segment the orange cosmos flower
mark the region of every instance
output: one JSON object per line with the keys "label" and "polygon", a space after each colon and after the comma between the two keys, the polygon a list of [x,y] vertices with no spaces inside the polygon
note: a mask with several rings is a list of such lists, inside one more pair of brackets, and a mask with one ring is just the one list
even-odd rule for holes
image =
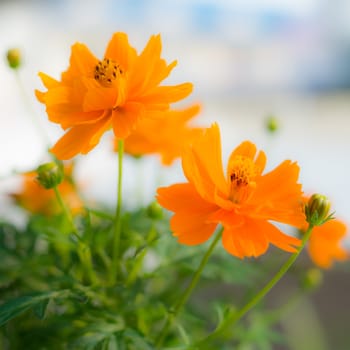
{"label": "orange cosmos flower", "polygon": [[[180,157],[183,146],[201,133],[203,129],[198,127],[191,127],[186,124],[198,113],[200,109],[199,104],[182,110],[170,110],[163,113],[160,117],[154,118],[145,118],[139,122],[136,129],[125,139],[124,146],[125,152],[134,156],[138,156],[148,154],[160,154],[163,165],[170,165],[176,158]],[[117,150],[118,144],[116,138],[115,147]]]}
{"label": "orange cosmos flower", "polygon": [[170,103],[178,101],[190,94],[192,90],[192,84],[187,83],[171,86],[161,86],[160,84],[170,73],[178,62],[174,61],[168,65],[160,56],[161,52],[161,42],[160,35],[152,36],[141,54],[137,54],[136,50],[129,45],[128,38],[125,33],[115,33],[108,44],[103,60],[98,60],[84,44],[77,43],[72,46],[69,69],[61,75],[61,81],[56,80],[43,73],[38,74],[48,91],[44,92],[36,91],[36,95],[40,102],[45,103],[48,116],[51,121],[59,124],[68,132],[55,144],[51,150],[59,159],[69,159],[79,153],[87,154],[98,143],[100,138],[105,131],[112,128],[116,137],[122,139],[127,137],[140,119],[154,115],[169,108]]}
{"label": "orange cosmos flower", "polygon": [[[61,212],[61,208],[58,203],[53,189],[46,189],[39,184],[37,180],[37,171],[33,171],[22,174],[22,188],[20,192],[11,194],[11,197],[14,198],[17,204],[30,212],[34,214],[53,215]],[[76,187],[72,179],[72,172],[73,168],[72,165],[66,165],[64,169],[65,171],[65,176],[63,181],[57,186],[66,204],[71,210],[73,214],[77,214],[82,211],[83,204],[78,195]]]}
{"label": "orange cosmos flower", "polygon": [[188,245],[195,245],[207,241],[214,231],[218,223],[222,224],[224,228],[222,239],[223,246],[231,254],[240,258],[252,256],[256,257],[266,252],[270,243],[288,252],[296,251],[295,247],[300,245],[300,240],[283,233],[269,221],[274,221],[288,224],[298,227],[306,220],[303,211],[301,185],[297,183],[299,171],[298,165],[287,160],[269,173],[262,175],[266,161],[265,153],[261,151],[257,153],[255,145],[248,141],[241,143],[231,154],[228,163],[226,176],[224,175],[221,157],[221,147],[219,127],[215,124],[208,129],[188,147],[184,151],[182,158],[182,165],[188,183],[182,183],[158,189],[157,199],[161,205],[176,213],[171,219],[171,229],[178,238],[179,242]]}
{"label": "orange cosmos flower", "polygon": [[349,255],[347,251],[341,246],[341,241],[344,237],[346,235],[347,229],[346,225],[342,222],[336,219],[332,219],[324,223],[323,225],[314,227],[310,238],[308,244],[308,250],[311,260],[318,266],[322,268],[330,268],[335,260],[343,261],[348,259]]}

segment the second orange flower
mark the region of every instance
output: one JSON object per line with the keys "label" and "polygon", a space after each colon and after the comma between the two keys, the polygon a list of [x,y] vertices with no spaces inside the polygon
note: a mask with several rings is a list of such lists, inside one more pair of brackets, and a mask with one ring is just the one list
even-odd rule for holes
{"label": "second orange flower", "polygon": [[270,243],[288,252],[295,252],[301,240],[285,234],[271,222],[279,222],[299,227],[305,220],[302,202],[302,193],[301,186],[298,182],[299,168],[297,164],[287,160],[283,162],[273,170],[263,175],[266,161],[265,152],[258,152],[254,144],[248,141],[243,142],[232,152],[228,162],[227,172],[225,177],[222,166],[220,132],[218,126],[214,124],[186,148],[182,157],[182,166],[188,182],[158,189],[158,201],[164,207],[175,213],[171,220],[171,229],[178,238],[179,242],[188,245],[195,245],[207,241],[219,223],[224,227],[222,242],[225,249],[233,255],[241,258],[245,257],[258,256],[265,253]]}

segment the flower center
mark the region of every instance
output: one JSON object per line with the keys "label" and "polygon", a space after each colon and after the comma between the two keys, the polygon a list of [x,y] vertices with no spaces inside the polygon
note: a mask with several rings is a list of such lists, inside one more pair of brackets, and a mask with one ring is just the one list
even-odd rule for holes
{"label": "flower center", "polygon": [[119,77],[123,76],[124,72],[121,68],[119,64],[118,64],[114,61],[106,57],[103,61],[99,61],[97,65],[95,66],[94,75],[95,80],[99,82],[104,86],[106,87],[110,87]]}
{"label": "flower center", "polygon": [[258,173],[257,168],[255,164],[252,159],[242,156],[235,156],[231,161],[229,165],[229,170],[230,192],[229,197],[233,202],[238,203],[243,201],[247,199],[249,195],[250,189],[255,188],[256,184],[254,180]]}

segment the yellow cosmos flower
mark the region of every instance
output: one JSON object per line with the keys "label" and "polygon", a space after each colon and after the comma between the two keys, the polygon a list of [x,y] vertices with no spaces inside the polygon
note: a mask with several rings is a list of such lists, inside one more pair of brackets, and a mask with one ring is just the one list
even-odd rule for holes
{"label": "yellow cosmos flower", "polygon": [[270,172],[263,174],[267,157],[263,151],[258,152],[256,146],[248,141],[241,143],[231,154],[228,163],[226,176],[224,175],[221,156],[221,143],[218,125],[214,124],[184,150],[182,157],[182,167],[188,182],[158,189],[158,202],[167,209],[175,213],[170,222],[172,231],[178,238],[179,242],[188,245],[196,245],[207,241],[213,233],[217,225],[221,223],[224,228],[222,239],[223,246],[229,253],[240,258],[252,256],[256,257],[266,252],[270,243],[288,252],[295,252],[300,243],[300,239],[284,234],[271,222],[279,222],[298,227],[306,220],[303,210],[301,186],[298,182],[299,168],[297,164],[287,160]]}
{"label": "yellow cosmos flower", "polygon": [[[195,105],[188,108],[180,110],[170,110],[163,113],[158,118],[145,118],[140,121],[134,131],[125,139],[124,146],[125,152],[131,155],[136,156],[151,154],[160,154],[162,165],[171,165],[175,159],[179,158],[181,154],[184,145],[190,143],[192,139],[196,137],[201,133],[203,129],[198,127],[192,127],[188,125],[189,121],[198,114],[200,109],[199,105]],[[119,146],[116,138],[115,149]]]}
{"label": "yellow cosmos flower", "polygon": [[103,133],[112,127],[116,138],[123,139],[128,136],[140,119],[150,117],[168,109],[171,103],[181,100],[190,94],[192,90],[192,84],[187,83],[171,86],[160,85],[176,65],[176,61],[168,64],[161,57],[161,40],[160,35],[151,36],[145,48],[140,54],[130,45],[126,34],[118,32],[113,35],[108,45],[103,60],[97,59],[84,44],[77,43],[72,46],[69,69],[62,74],[60,82],[43,73],[38,73],[47,91],[43,92],[36,91],[37,99],[46,105],[46,110],[50,121],[60,124],[63,129],[68,130],[64,136],[55,144],[51,150],[59,159],[69,159],[80,153],[85,154],[97,145]]}
{"label": "yellow cosmos flower", "polygon": [[[30,212],[35,214],[52,215],[57,214],[61,212],[61,208],[57,201],[53,189],[46,189],[40,185],[37,179],[37,171],[32,171],[22,174],[22,187],[19,192],[11,194],[11,197],[15,200],[17,204]],[[65,176],[62,182],[57,186],[65,202],[72,212],[72,214],[77,214],[81,212],[83,208],[83,204],[77,193],[77,189],[72,179],[73,165],[66,165],[64,170]]]}

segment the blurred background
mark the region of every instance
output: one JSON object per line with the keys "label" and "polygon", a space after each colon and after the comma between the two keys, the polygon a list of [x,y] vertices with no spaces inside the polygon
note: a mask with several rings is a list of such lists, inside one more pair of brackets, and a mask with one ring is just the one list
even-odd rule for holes
{"label": "blurred background", "polygon": [[[113,32],[123,31],[128,33],[130,42],[140,52],[152,34],[161,33],[163,45],[163,57],[169,62],[177,58],[178,64],[167,82],[174,83],[189,81],[194,83],[194,92],[185,104],[200,102],[203,108],[197,124],[204,126],[216,121],[220,124],[225,157],[241,140],[250,139],[267,152],[269,169],[288,158],[298,161],[301,167],[301,179],[306,193],[322,192],[331,198],[338,217],[350,223],[349,205],[350,149],[350,2],[345,0],[235,0],[114,0],[35,0],[1,0],[0,5],[0,51],[3,58],[0,62],[0,97],[1,105],[0,122],[0,216],[14,216],[13,209],[7,203],[6,194],[17,186],[13,173],[32,169],[45,160],[45,149],[63,134],[58,126],[49,124],[42,105],[34,98],[34,89],[43,89],[36,73],[42,71],[56,78],[67,68],[71,45],[78,41],[85,43],[97,57],[101,57]],[[348,276],[349,264],[344,264],[325,275],[325,288],[316,293],[304,311],[310,309],[309,316],[320,313],[319,335],[326,337],[315,347],[289,347],[297,350],[349,349],[349,300],[350,284]],[[87,196],[113,204],[115,200],[116,159],[111,150],[111,133],[103,137],[102,144],[86,157],[79,157],[77,168],[78,175],[86,185]],[[135,164],[127,159],[130,170],[126,179],[126,198],[133,205],[151,199],[158,184],[181,180],[181,167],[178,162],[172,169],[161,170],[156,157]],[[23,65],[17,75],[8,68],[6,60],[7,49],[18,47],[23,55]],[[133,188],[135,181],[146,189],[143,198],[135,197]],[[267,122],[270,117],[276,118],[278,129],[273,134],[267,130]]]}

